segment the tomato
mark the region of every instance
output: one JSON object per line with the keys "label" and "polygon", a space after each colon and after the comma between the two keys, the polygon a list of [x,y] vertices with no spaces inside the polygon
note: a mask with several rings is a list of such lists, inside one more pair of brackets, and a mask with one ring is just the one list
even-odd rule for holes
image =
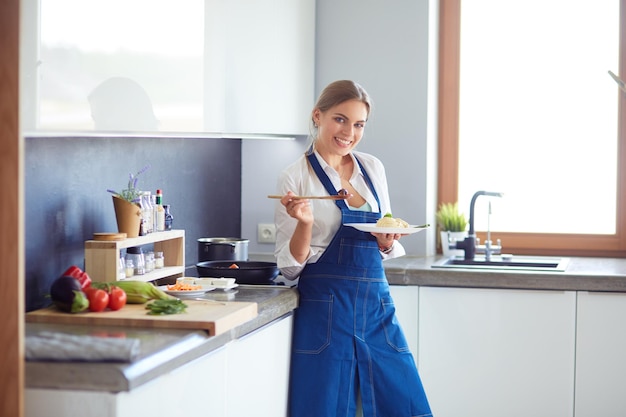
{"label": "tomato", "polygon": [[109,297],[108,308],[114,311],[118,310],[125,306],[127,301],[127,295],[124,290],[119,287],[115,286],[111,286],[109,293]]}
{"label": "tomato", "polygon": [[104,310],[107,306],[109,302],[109,294],[105,291],[101,289],[93,288],[89,288],[86,292],[89,302],[89,307],[90,311],[95,312],[100,312]]}
{"label": "tomato", "polygon": [[239,269],[239,266],[235,263],[234,263],[230,265],[229,268],[230,269]]}

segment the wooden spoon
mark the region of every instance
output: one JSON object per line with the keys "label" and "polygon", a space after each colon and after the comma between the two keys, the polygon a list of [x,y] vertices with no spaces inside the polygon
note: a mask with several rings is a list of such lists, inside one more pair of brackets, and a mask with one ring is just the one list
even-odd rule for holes
{"label": "wooden spoon", "polygon": [[[339,190],[337,195],[319,196],[292,196],[291,198],[295,200],[304,199],[328,199],[335,200],[346,199],[352,196],[350,195],[346,189]],[[280,199],[284,197],[284,195],[268,195],[268,198],[275,199]]]}

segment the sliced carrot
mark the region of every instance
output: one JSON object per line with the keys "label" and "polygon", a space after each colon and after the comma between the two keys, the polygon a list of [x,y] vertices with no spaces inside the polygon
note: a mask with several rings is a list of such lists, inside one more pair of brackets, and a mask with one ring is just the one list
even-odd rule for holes
{"label": "sliced carrot", "polygon": [[193,285],[180,282],[175,283],[177,284],[167,286],[168,290],[177,291],[191,291],[198,290],[202,289],[202,286],[198,285]]}

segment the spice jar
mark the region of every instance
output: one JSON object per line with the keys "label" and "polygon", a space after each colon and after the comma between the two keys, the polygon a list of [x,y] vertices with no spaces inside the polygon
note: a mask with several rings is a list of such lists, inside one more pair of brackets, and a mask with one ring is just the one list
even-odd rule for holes
{"label": "spice jar", "polygon": [[132,259],[129,259],[125,260],[125,277],[128,278],[133,276],[134,274],[134,263]]}
{"label": "spice jar", "polygon": [[145,265],[146,273],[152,272],[155,268],[155,257],[154,252],[150,251],[145,256]]}
{"label": "spice jar", "polygon": [[120,258],[118,260],[118,280],[122,280],[127,277],[126,274],[125,260],[121,255]]}
{"label": "spice jar", "polygon": [[163,252],[156,252],[155,255],[155,266],[158,270],[159,269],[164,267],[164,257]]}
{"label": "spice jar", "polygon": [[132,260],[134,264],[134,275],[141,275],[145,274],[145,257],[141,248],[139,247],[129,247],[126,252],[126,260]]}

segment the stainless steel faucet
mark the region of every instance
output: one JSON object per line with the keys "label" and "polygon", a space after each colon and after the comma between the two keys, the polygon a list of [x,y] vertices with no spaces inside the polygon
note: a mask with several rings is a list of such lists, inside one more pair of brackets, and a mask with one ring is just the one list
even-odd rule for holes
{"label": "stainless steel faucet", "polygon": [[[456,249],[460,249],[464,250],[464,260],[473,260],[479,248],[480,253],[485,253],[486,259],[488,261],[493,253],[499,253],[501,250],[501,244],[498,239],[498,245],[494,246],[492,245],[489,227],[488,230],[487,240],[484,246],[478,248],[474,226],[475,217],[474,212],[475,203],[477,198],[482,195],[496,197],[502,197],[504,194],[500,192],[478,191],[472,197],[470,205],[470,212],[468,236],[462,241],[456,241]],[[491,214],[491,206],[489,209],[489,214]]]}
{"label": "stainless steel faucet", "polygon": [[501,250],[502,248],[500,239],[497,240],[497,244],[493,245],[491,240],[490,223],[490,217],[492,213],[491,206],[491,201],[489,201],[487,229],[487,238],[484,245],[480,245],[480,241],[479,238],[476,238],[476,249],[475,253],[480,253],[484,254],[486,262],[490,262],[492,254],[501,254]]}

